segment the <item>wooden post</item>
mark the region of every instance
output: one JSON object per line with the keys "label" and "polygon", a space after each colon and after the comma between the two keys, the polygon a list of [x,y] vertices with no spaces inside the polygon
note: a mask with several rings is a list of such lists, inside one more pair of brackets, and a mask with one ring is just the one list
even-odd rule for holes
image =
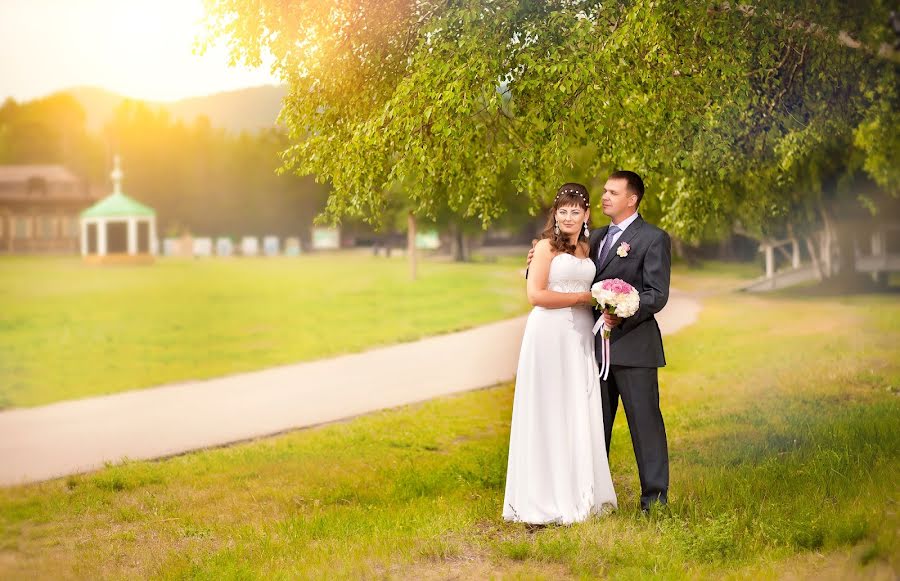
{"label": "wooden post", "polygon": [[800,263],[800,249],[798,241],[796,238],[791,240],[792,246],[792,267],[795,269],[799,269],[801,264]]}
{"label": "wooden post", "polygon": [[416,251],[416,222],[415,217],[411,211],[408,215],[408,240],[407,251],[409,259],[411,280],[416,280],[417,276]]}
{"label": "wooden post", "polygon": [[6,220],[5,228],[7,248],[7,251],[11,253],[13,248],[13,244],[14,228],[15,227],[13,214],[10,210],[5,211],[5,215],[2,219]]}
{"label": "wooden post", "polygon": [[87,220],[82,219],[79,224],[80,234],[80,248],[82,257],[87,256],[88,252],[88,225]]}
{"label": "wooden post", "polygon": [[871,240],[871,254],[875,257],[886,257],[885,247],[886,248],[884,231],[880,229],[872,233]]}
{"label": "wooden post", "polygon": [[772,244],[766,243],[764,247],[766,266],[766,277],[770,279],[774,278],[775,273],[774,254],[774,249]]}
{"label": "wooden post", "polygon": [[[871,234],[871,253],[874,259],[880,258],[880,261],[875,262],[875,269],[871,273],[871,277],[874,282],[883,286],[887,285],[888,276],[887,265],[886,240],[885,231],[882,229],[878,229]],[[877,270],[879,266],[885,270]]]}

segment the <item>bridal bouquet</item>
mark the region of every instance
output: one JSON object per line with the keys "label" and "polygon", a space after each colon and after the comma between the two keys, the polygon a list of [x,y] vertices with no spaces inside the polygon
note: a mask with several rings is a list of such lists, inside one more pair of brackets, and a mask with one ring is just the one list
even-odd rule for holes
{"label": "bridal bouquet", "polygon": [[[640,304],[639,292],[631,285],[620,279],[607,279],[595,283],[590,290],[596,302],[596,308],[622,318],[630,317],[638,311]],[[593,329],[595,335],[599,330],[602,334],[602,358],[600,375],[603,380],[607,379],[609,370],[610,350],[609,339],[611,330],[604,325],[602,315],[598,320]]]}

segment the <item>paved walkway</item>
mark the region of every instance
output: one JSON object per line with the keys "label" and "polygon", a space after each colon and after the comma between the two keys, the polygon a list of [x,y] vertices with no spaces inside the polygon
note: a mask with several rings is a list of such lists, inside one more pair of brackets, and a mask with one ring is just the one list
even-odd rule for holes
{"label": "paved walkway", "polygon": [[[508,381],[514,378],[525,316],[465,331],[325,360],[296,364],[208,380],[188,382],[94,398],[63,402],[46,406],[0,412],[0,484],[5,486],[38,481],[98,469],[108,462],[157,458],[261,437]],[[658,317],[663,334],[670,334],[695,321],[701,304],[686,295],[673,291],[667,306]]]}

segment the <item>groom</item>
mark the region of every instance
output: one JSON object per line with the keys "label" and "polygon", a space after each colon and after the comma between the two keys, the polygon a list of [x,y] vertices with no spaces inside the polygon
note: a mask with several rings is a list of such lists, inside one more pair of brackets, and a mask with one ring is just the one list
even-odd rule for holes
{"label": "groom", "polygon": [[[671,242],[666,232],[644,221],[637,212],[644,193],[644,183],[636,173],[629,171],[616,171],[608,178],[602,198],[602,212],[611,219],[611,224],[594,232],[590,239],[591,254],[597,266],[595,281],[618,278],[630,283],[640,294],[640,307],[636,314],[625,319],[608,314],[602,315],[608,327],[612,327],[609,380],[601,382],[601,389],[607,453],[610,445],[614,419],[621,398],[628,423],[640,477],[642,510],[648,511],[653,503],[666,503],[669,483],[669,467],[666,433],[659,405],[658,368],[665,365],[661,334],[654,315],[664,307],[668,299],[671,267]],[[599,340],[595,344],[598,362],[600,358]]]}
{"label": "groom", "polygon": [[[607,453],[610,447],[613,423],[621,399],[629,426],[641,483],[641,507],[646,513],[654,503],[666,504],[669,481],[669,466],[666,433],[659,405],[658,368],[665,365],[661,334],[654,315],[664,307],[668,299],[671,265],[671,243],[666,232],[644,221],[637,212],[644,193],[644,183],[636,173],[629,171],[615,171],[607,180],[602,198],[602,212],[612,220],[609,226],[595,230],[590,237],[590,250],[596,266],[595,281],[616,278],[629,282],[640,294],[640,309],[632,316],[624,319],[608,314],[599,314],[610,328],[611,362],[608,380],[600,382]],[[599,332],[595,340],[595,351],[599,364],[601,357],[601,343]]]}

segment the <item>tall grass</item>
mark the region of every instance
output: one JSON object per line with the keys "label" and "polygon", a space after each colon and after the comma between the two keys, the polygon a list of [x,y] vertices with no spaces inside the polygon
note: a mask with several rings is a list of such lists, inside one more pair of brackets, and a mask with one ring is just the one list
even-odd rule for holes
{"label": "tall grass", "polygon": [[[145,576],[164,578],[484,578],[495,575],[523,578],[653,578],[896,577],[900,568],[896,484],[900,468],[900,362],[897,357],[900,310],[892,297],[802,300],[728,295],[709,300],[698,324],[666,340],[672,365],[662,373],[662,403],[670,438],[672,477],[669,508],[646,517],[638,509],[639,488],[627,427],[621,418],[614,430],[611,466],[621,505],[616,514],[568,527],[552,527],[533,532],[500,519],[513,388],[505,385],[238,446],[207,451],[158,462],[131,463],[92,474],[0,491],[0,578]],[[762,333],[776,321],[774,334]]]}

